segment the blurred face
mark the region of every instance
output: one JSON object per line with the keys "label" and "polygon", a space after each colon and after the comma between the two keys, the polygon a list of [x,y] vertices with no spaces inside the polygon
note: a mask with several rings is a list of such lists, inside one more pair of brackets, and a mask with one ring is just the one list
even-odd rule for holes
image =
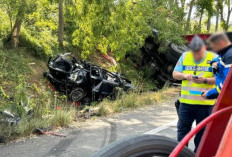
{"label": "blurred face", "polygon": [[201,61],[205,56],[206,47],[204,45],[199,51],[193,52],[192,51],[193,56],[196,61]]}
{"label": "blurred face", "polygon": [[224,42],[223,41],[220,41],[216,42],[210,42],[210,46],[214,52],[218,52],[224,48],[225,46],[224,47]]}

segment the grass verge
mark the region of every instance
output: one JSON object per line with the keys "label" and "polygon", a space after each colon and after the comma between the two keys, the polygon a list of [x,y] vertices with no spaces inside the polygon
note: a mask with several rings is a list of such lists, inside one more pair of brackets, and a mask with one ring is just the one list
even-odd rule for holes
{"label": "grass verge", "polygon": [[[45,80],[42,77],[42,73],[46,67],[46,61],[38,59],[33,56],[23,48],[13,49],[0,49],[0,118],[0,143],[15,139],[19,137],[27,136],[33,133],[36,128],[48,128],[64,127],[69,125],[73,120],[76,115],[77,110],[71,104],[67,102],[65,97],[57,95],[57,93],[52,92],[47,88]],[[8,117],[2,113],[4,112],[11,113],[15,117]],[[34,112],[32,114],[28,114],[30,110]],[[56,109],[58,105],[59,109]]]}
{"label": "grass verge", "polygon": [[157,92],[140,93],[132,92],[125,94],[125,93],[120,96],[114,101],[107,99],[103,100],[96,108],[97,112],[99,116],[104,116],[130,109],[134,109],[145,106],[150,105],[152,105],[158,102],[160,102],[167,99],[172,97],[174,95],[179,91],[178,88],[165,88]]}

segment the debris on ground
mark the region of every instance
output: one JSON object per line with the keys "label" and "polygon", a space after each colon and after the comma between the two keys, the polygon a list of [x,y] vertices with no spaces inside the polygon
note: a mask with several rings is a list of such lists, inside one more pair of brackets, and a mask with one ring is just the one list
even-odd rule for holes
{"label": "debris on ground", "polygon": [[70,101],[75,102],[87,102],[101,99],[108,96],[113,97],[115,96],[117,90],[115,89],[119,88],[124,89],[122,90],[127,91],[134,88],[130,81],[124,75],[113,72],[109,72],[101,67],[87,62],[82,60],[78,60],[69,53],[57,55],[54,59],[50,58],[47,64],[49,70],[44,73],[44,77],[48,79],[49,83],[53,86],[55,90],[67,96]]}
{"label": "debris on ground", "polygon": [[0,111],[0,123],[10,124],[10,126],[17,125],[20,121],[20,117],[15,116],[15,115],[10,112],[6,110],[2,111]]}
{"label": "debris on ground", "polygon": [[[10,111],[4,110],[2,111],[0,111],[0,124],[9,124],[11,126],[17,125],[19,124],[21,120],[21,116],[19,116],[15,113],[11,113]],[[34,112],[34,110],[33,109],[29,109],[26,107],[24,107],[24,108],[26,112],[26,116],[27,118],[31,117],[31,116]]]}
{"label": "debris on ground", "polygon": [[42,134],[46,134],[56,136],[62,137],[66,137],[68,136],[63,134],[52,132],[46,131],[49,129],[36,128],[35,131],[35,133]]}

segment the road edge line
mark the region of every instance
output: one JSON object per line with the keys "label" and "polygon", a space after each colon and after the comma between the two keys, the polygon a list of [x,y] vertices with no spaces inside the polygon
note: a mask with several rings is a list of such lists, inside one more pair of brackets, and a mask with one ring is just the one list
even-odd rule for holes
{"label": "road edge line", "polygon": [[175,120],[167,124],[156,128],[152,130],[148,131],[142,134],[155,134],[170,127],[173,126],[175,126],[177,123],[178,119],[175,119]]}

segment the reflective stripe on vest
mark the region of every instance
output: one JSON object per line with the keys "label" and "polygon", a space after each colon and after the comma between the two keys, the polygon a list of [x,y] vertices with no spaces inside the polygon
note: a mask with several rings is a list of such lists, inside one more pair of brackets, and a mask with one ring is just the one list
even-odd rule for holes
{"label": "reflective stripe on vest", "polygon": [[[201,96],[201,91],[208,91],[216,87],[214,86],[216,85],[201,84],[197,84],[191,81],[185,80],[182,81],[181,95],[180,102],[183,103],[201,105],[214,105],[215,101],[216,100],[211,100],[205,99],[202,97]],[[212,69],[209,63],[214,58],[214,54],[210,52],[205,52],[207,53],[204,61],[199,64],[197,64],[197,67],[191,52],[186,52],[185,56],[183,58],[183,73],[187,74],[191,74],[194,75],[194,71],[195,72],[197,76],[201,76],[205,78],[209,78],[213,77],[213,74]]]}

